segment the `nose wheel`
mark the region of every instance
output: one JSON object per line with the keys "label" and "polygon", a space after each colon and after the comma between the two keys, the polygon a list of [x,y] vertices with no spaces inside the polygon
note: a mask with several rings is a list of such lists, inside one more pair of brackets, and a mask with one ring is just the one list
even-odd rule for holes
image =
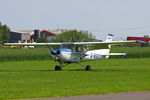
{"label": "nose wheel", "polygon": [[88,64],[85,68],[86,71],[91,71],[91,66],[89,65]]}
{"label": "nose wheel", "polygon": [[57,65],[55,67],[55,71],[61,71],[62,69],[62,67]]}

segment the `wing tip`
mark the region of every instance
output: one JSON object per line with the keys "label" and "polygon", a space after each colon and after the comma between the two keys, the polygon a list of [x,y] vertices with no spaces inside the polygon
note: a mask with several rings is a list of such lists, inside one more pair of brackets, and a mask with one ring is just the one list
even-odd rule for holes
{"label": "wing tip", "polygon": [[147,43],[144,41],[136,40],[137,43],[145,43],[143,44]]}

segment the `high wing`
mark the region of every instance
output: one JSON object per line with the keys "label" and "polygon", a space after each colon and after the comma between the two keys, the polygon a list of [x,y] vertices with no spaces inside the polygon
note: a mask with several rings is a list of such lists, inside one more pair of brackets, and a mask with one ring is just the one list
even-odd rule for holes
{"label": "high wing", "polygon": [[11,45],[20,46],[44,46],[49,45],[50,46],[57,45],[61,45],[63,43],[3,43],[3,45],[7,46]]}
{"label": "high wing", "polygon": [[112,41],[108,42],[76,42],[72,44],[77,45],[91,45],[104,44],[108,45],[109,44],[118,44],[131,43],[136,43],[136,41]]}
{"label": "high wing", "polygon": [[71,45],[92,45],[103,44],[107,44],[105,45],[110,44],[122,44],[131,43],[135,43],[139,41],[112,41],[110,42],[81,42],[67,43],[4,43],[2,44],[7,46],[11,45],[15,45],[18,46],[16,45],[21,46],[32,46],[30,45],[35,46],[47,46],[50,45],[48,46],[59,45],[64,45],[62,44]]}

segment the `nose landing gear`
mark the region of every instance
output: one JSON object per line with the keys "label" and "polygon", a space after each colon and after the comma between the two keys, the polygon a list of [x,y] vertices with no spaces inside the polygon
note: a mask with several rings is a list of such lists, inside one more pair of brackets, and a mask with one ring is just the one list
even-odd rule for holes
{"label": "nose landing gear", "polygon": [[89,65],[88,64],[85,68],[86,71],[91,71],[91,66]]}
{"label": "nose landing gear", "polygon": [[55,67],[55,71],[61,71],[62,69],[62,67],[57,65]]}

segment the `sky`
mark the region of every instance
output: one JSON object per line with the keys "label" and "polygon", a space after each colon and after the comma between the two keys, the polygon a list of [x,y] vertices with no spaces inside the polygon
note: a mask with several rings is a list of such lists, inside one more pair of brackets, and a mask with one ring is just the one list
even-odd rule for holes
{"label": "sky", "polygon": [[0,22],[7,25],[13,30],[23,30],[44,29],[49,29],[53,30],[58,29],[69,29],[86,30],[94,34],[98,39],[102,39],[107,36],[108,33],[114,34],[117,39],[125,39],[127,35],[128,36],[139,36],[150,35],[150,0],[0,0]]}

